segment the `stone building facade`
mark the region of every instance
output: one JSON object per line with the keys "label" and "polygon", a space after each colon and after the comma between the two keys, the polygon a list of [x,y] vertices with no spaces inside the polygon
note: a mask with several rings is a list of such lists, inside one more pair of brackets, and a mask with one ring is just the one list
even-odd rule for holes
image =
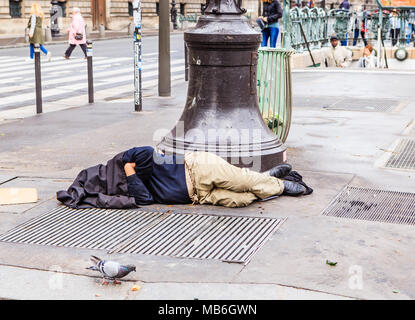
{"label": "stone building facade", "polygon": [[[87,25],[96,30],[100,24],[104,24],[107,30],[127,30],[128,26],[132,20],[132,5],[131,1],[125,0],[58,0],[59,7],[61,7],[63,15],[59,20],[60,27],[65,30],[70,22],[72,8],[79,7]],[[50,25],[50,11],[52,6],[50,0],[0,0],[0,35],[5,34],[23,34],[29,17],[31,4],[35,2],[39,3],[42,7],[45,14],[45,27]],[[143,28],[158,28],[158,10],[159,4],[158,0],[143,0],[142,5]],[[176,0],[176,4],[177,12],[185,15],[192,14],[201,15],[201,6],[204,5],[206,0]]]}
{"label": "stone building facade", "polygon": [[[62,17],[58,20],[61,32],[65,32],[71,20],[71,12],[73,7],[79,7],[88,27],[96,30],[100,24],[105,25],[106,29],[119,31],[127,29],[132,20],[132,4],[130,0],[58,0],[58,4],[62,13]],[[44,27],[50,26],[50,11],[52,6],[50,0],[0,0],[0,35],[24,35],[25,30],[29,16],[31,4],[35,2],[39,3],[43,8],[45,15]],[[158,28],[158,16],[159,0],[142,0],[143,29],[154,29]],[[178,14],[187,15],[201,15],[202,8],[205,4],[207,0],[176,0],[176,6]],[[262,0],[242,0],[242,6],[247,9],[247,15],[253,19],[257,18],[258,12],[258,6]],[[374,4],[376,0],[348,0],[353,4]],[[341,0],[326,0],[326,7],[333,3],[337,8]],[[320,0],[315,0],[316,7],[320,4]]]}

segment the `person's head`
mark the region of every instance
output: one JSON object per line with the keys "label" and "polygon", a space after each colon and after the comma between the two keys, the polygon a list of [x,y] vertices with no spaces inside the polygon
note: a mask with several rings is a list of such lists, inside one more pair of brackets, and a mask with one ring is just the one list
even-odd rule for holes
{"label": "person's head", "polygon": [[80,14],[80,8],[76,7],[74,7],[72,11],[72,13],[73,15]]}
{"label": "person's head", "polygon": [[330,42],[333,48],[337,47],[338,43],[338,39],[337,36],[334,35],[330,37]]}
{"label": "person's head", "polygon": [[41,6],[37,3],[33,3],[31,6],[30,15],[34,15],[33,14],[39,17],[43,18],[44,16],[43,10],[42,10]]}
{"label": "person's head", "polygon": [[263,0],[264,3],[271,3],[274,1],[272,0]]}
{"label": "person's head", "polygon": [[363,52],[364,56],[369,56],[371,55],[373,50],[373,46],[369,44],[367,45],[366,45]]}

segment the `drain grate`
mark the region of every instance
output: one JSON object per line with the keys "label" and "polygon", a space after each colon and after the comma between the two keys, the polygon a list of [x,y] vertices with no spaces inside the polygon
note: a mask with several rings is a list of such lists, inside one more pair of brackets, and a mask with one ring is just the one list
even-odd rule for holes
{"label": "drain grate", "polygon": [[385,165],[385,167],[391,168],[415,170],[415,140],[409,139],[401,139],[395,149],[392,153]]}
{"label": "drain grate", "polygon": [[383,222],[401,224],[415,225],[415,193],[391,191],[347,186],[332,202],[322,213],[322,215],[344,218]]}
{"label": "drain grate", "polygon": [[393,110],[399,105],[399,101],[395,100],[385,99],[340,99],[337,97],[313,97],[311,98],[307,97],[295,96],[293,100],[293,105],[297,107],[322,108],[328,110],[360,111],[363,112],[388,112]]}
{"label": "drain grate", "polygon": [[30,220],[0,236],[0,241],[7,242],[107,250],[111,253],[129,253],[203,259],[217,259],[228,262],[247,263],[250,259],[278,228],[285,219],[222,216],[173,213],[147,212],[133,210],[75,209],[61,207]]}
{"label": "drain grate", "polygon": [[342,100],[327,106],[323,106],[324,109],[331,110],[359,111],[370,112],[387,112],[392,110],[396,107],[396,103],[381,101],[375,102],[372,100],[365,100]]}

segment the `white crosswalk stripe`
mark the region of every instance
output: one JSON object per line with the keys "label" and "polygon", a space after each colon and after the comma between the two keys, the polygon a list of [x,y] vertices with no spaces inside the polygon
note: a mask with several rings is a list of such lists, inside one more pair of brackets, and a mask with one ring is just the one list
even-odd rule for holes
{"label": "white crosswalk stripe", "polygon": [[[42,58],[42,87],[43,111],[48,112],[62,110],[68,108],[87,104],[88,99],[87,90],[87,62],[83,59],[75,59],[67,60],[58,57],[50,63]],[[0,56],[0,119],[12,119],[36,115],[34,66],[33,61],[26,61],[20,57]],[[94,67],[94,80],[95,102],[122,95],[132,97],[134,89],[134,69],[132,57],[120,57],[116,58],[94,57],[93,63]],[[158,64],[153,62],[143,63],[142,82],[143,89],[150,89],[157,86]],[[173,59],[171,63],[171,78],[173,82],[182,81],[184,77],[184,59]],[[155,52],[147,55],[156,55]]]}

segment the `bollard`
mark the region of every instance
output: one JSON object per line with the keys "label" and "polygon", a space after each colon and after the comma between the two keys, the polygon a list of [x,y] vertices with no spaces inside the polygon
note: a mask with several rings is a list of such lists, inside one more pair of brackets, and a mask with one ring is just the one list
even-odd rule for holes
{"label": "bollard", "polygon": [[102,23],[99,27],[99,36],[100,38],[104,38],[105,36],[105,27]]}
{"label": "bollard", "polygon": [[134,35],[135,29],[135,25],[132,21],[128,26],[128,35]]}
{"label": "bollard", "polygon": [[25,43],[28,43],[29,41],[29,29],[27,28],[25,28]]}
{"label": "bollard", "polygon": [[89,38],[91,34],[92,30],[92,28],[88,25],[86,25],[85,28],[86,38]]}
{"label": "bollard", "polygon": [[186,43],[184,41],[184,47],[185,63],[185,81],[188,81],[188,72],[189,68],[188,59],[188,51]]}
{"label": "bollard", "polygon": [[142,110],[142,30],[141,32],[142,24],[141,26],[142,16],[141,5],[140,0],[133,0],[133,12],[134,40],[134,97],[135,111],[138,112]]}
{"label": "bollard", "polygon": [[49,27],[48,25],[45,29],[45,41],[48,42],[52,41],[52,33],[50,28]]}
{"label": "bollard", "polygon": [[34,48],[34,55],[35,71],[35,75],[36,95],[36,110],[37,114],[38,114],[42,113],[42,99],[41,78],[41,74],[40,53],[40,45],[35,43]]}
{"label": "bollard", "polygon": [[93,78],[93,63],[92,58],[93,56],[92,41],[88,40],[87,43],[87,61],[88,81],[88,99],[89,103],[94,103],[94,97]]}
{"label": "bollard", "polygon": [[158,88],[159,96],[167,97],[171,95],[171,84],[170,43],[169,16],[169,0],[160,0],[159,13],[159,59]]}

